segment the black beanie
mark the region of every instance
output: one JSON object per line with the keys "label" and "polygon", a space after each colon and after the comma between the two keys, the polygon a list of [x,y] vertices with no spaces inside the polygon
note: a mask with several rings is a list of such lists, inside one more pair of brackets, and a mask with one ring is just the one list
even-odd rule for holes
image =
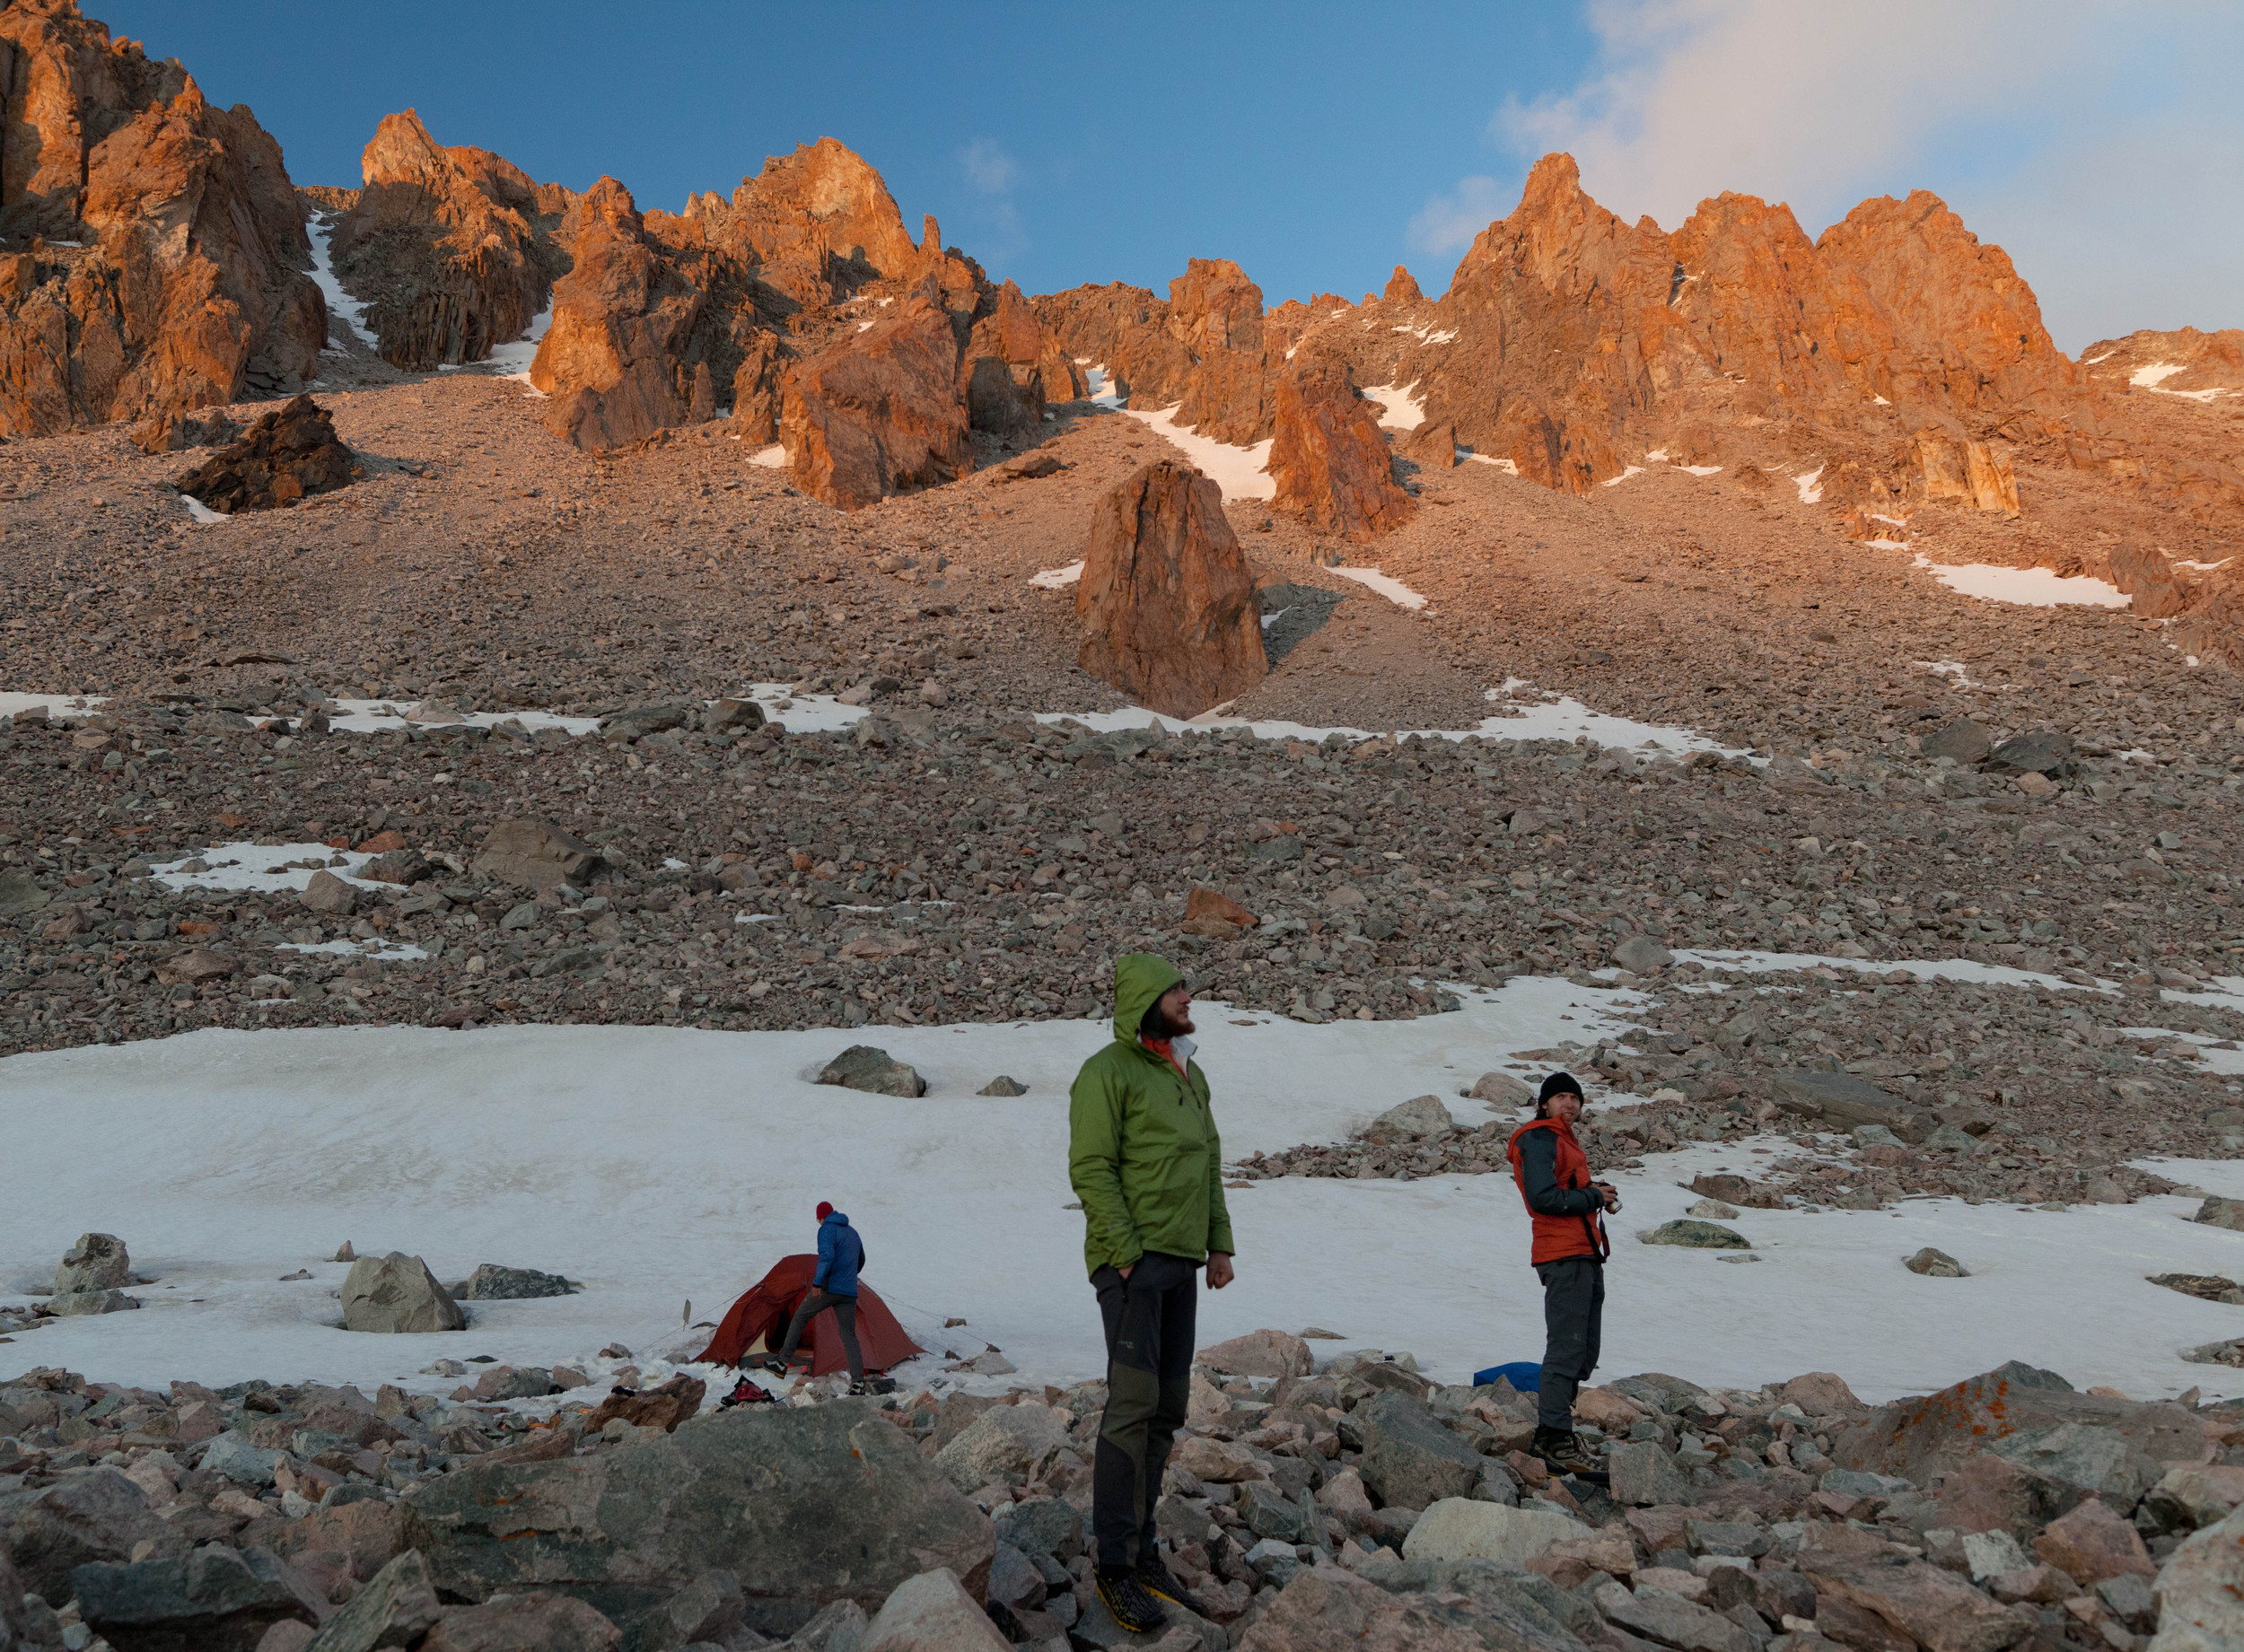
{"label": "black beanie", "polygon": [[1538,1117],[1545,1116],[1548,1102],[1556,1096],[1562,1094],[1572,1094],[1579,1097],[1584,1096],[1580,1084],[1571,1074],[1564,1071],[1551,1072],[1543,1081],[1538,1093],[1535,1114]]}

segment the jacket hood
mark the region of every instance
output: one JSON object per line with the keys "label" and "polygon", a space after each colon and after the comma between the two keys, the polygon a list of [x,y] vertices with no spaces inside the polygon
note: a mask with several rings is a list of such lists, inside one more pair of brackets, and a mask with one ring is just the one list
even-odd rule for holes
{"label": "jacket hood", "polygon": [[821,1220],[820,1226],[836,1224],[845,1226],[849,1225],[849,1219],[844,1212],[837,1210],[832,1211]]}
{"label": "jacket hood", "polygon": [[1119,956],[1115,964],[1116,1010],[1112,1026],[1117,1040],[1135,1045],[1144,1017],[1161,995],[1186,978],[1171,963],[1154,955],[1132,953]]}

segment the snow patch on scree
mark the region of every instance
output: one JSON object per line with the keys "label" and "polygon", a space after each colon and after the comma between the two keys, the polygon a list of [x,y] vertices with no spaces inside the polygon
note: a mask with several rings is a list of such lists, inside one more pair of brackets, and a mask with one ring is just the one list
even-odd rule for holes
{"label": "snow patch on scree", "polygon": [[2131,599],[2108,581],[2087,576],[2061,577],[2047,567],[2016,568],[1994,564],[1938,564],[1918,552],[1913,564],[1932,573],[1942,584],[1963,595],[1986,600],[2031,607],[2088,606],[2117,608],[2128,607]]}
{"label": "snow patch on scree", "polygon": [[1061,567],[1043,571],[1030,577],[1027,582],[1031,586],[1041,589],[1055,590],[1074,584],[1080,581],[1085,564],[1083,558]]}
{"label": "snow patch on scree", "polygon": [[1382,409],[1379,422],[1381,425],[1413,432],[1424,423],[1425,415],[1424,402],[1411,394],[1411,387],[1386,385],[1363,388],[1362,394],[1368,399],[1377,402]]}
{"label": "snow patch on scree", "polygon": [[553,317],[553,310],[549,302],[548,307],[532,319],[527,330],[520,339],[497,345],[491,352],[486,361],[502,377],[522,383],[531,395],[543,398],[544,394],[530,384],[530,375],[540,342],[549,328]]}
{"label": "snow patch on scree", "polygon": [[1124,407],[1108,371],[1095,364],[1087,369],[1093,405],[1122,413],[1146,424],[1181,450],[1205,475],[1216,481],[1225,499],[1267,499],[1275,496],[1275,482],[1265,468],[1273,445],[1271,438],[1245,448],[1220,442],[1177,424],[1173,417],[1179,404],[1153,413]]}
{"label": "snow patch on scree", "polygon": [[1414,611],[1424,608],[1426,599],[1403,582],[1374,568],[1357,566],[1334,566],[1329,571],[1333,573],[1362,584],[1388,599],[1400,607]]}

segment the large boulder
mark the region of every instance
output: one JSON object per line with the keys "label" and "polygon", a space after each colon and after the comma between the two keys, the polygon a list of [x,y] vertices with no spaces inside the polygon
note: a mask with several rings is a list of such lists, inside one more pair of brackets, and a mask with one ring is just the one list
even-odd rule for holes
{"label": "large boulder", "polygon": [[480,1603],[500,1593],[546,1587],[584,1600],[620,1623],[651,1609],[707,1569],[732,1571],[748,1601],[747,1621],[764,1634],[789,1634],[828,1602],[846,1598],[875,1612],[900,1582],[937,1566],[952,1570],[978,1596],[995,1550],[992,1524],[890,1423],[854,1404],[837,1403],[810,1408],[749,1407],[699,1420],[674,1433],[591,1455],[533,1463],[471,1464],[412,1488],[403,1500],[402,1541],[424,1553],[440,1595]]}
{"label": "large boulder", "polygon": [[[621,1630],[605,1616],[580,1600],[539,1589],[485,1604],[448,1609],[425,1638],[416,1644],[416,1652],[614,1652],[624,1644]],[[646,1641],[646,1646],[685,1646],[687,1641]]]}
{"label": "large boulder", "polygon": [[495,345],[520,338],[548,301],[553,275],[566,263],[550,239],[574,197],[561,185],[538,185],[502,157],[478,148],[438,145],[412,109],[384,117],[362,155],[363,187],[334,231],[329,246],[337,271],[365,302],[365,319],[385,360],[412,371],[485,360]]}
{"label": "large boulder", "polygon": [[987,1613],[949,1569],[935,1569],[908,1579],[897,1586],[865,1629],[859,1652],[1004,1652],[1010,1643],[995,1628]]}
{"label": "large boulder", "polygon": [[306,395],[298,395],[281,407],[260,416],[241,437],[173,480],[175,489],[223,514],[291,506],[305,498],[339,489],[364,475],[364,467],[336,433],[331,414]]}
{"label": "large boulder", "polygon": [[413,1333],[464,1330],[466,1315],[419,1257],[394,1251],[382,1257],[363,1256],[354,1263],[341,1291],[346,1329],[367,1333]]}
{"label": "large boulder", "polygon": [[[1903,1399],[1880,1406],[1864,1423],[1835,1435],[1830,1455],[1842,1467],[1924,1481],[1958,1469],[1967,1459],[2019,1434],[2036,1437],[2020,1446],[2068,1448],[2081,1460],[2095,1455],[2096,1438],[2079,1433],[2056,1441],[2042,1432],[2067,1424],[2105,1432],[2122,1458],[2130,1449],[2152,1464],[2201,1461],[2204,1435],[2190,1412],[2172,1403],[2142,1403],[2075,1392],[2057,1375],[2012,1362],[1933,1394]],[[2018,1464],[2039,1472],[2032,1462]]]}
{"label": "large boulder", "polygon": [[328,1604],[291,1567],[260,1546],[241,1551],[209,1543],[180,1557],[125,1563],[91,1562],[74,1569],[71,1585],[85,1625],[122,1652],[253,1652],[271,1625],[285,1621],[317,1626],[327,1615]]}
{"label": "large boulder", "polygon": [[1406,1560],[1433,1561],[1482,1559],[1506,1566],[1519,1566],[1547,1551],[1554,1543],[1592,1536],[1592,1528],[1561,1513],[1518,1508],[1498,1503],[1452,1497],[1428,1505],[1406,1538],[1402,1552]]}
{"label": "large boulder", "polygon": [[85,1291],[107,1291],[132,1284],[131,1261],[125,1242],[112,1234],[87,1233],[67,1252],[57,1271],[53,1289],[57,1296]]}
{"label": "large boulder", "polygon": [[563,883],[580,884],[588,880],[601,863],[600,852],[593,845],[577,839],[549,820],[515,817],[495,824],[470,864],[471,873],[542,892]]}
{"label": "large boulder", "polygon": [[1770,1077],[1779,1106],[1784,1110],[1849,1128],[1868,1123],[1881,1124],[1900,1133],[1909,1119],[1908,1110],[1893,1095],[1853,1074],[1807,1070],[1780,1071]]}
{"label": "large boulder", "polygon": [[1223,510],[1220,486],[1180,462],[1162,459],[1143,467],[1101,498],[1095,508],[1074,607],[1089,632],[1077,654],[1080,666],[1159,712],[1188,718],[1255,686],[1267,672],[1254,577]]}
{"label": "large boulder", "polygon": [[29,1489],[0,1496],[0,1540],[22,1586],[58,1608],[72,1597],[72,1572],[88,1562],[127,1562],[143,1541],[162,1546],[174,1535],[154,1512],[142,1489],[118,1469],[105,1466],[43,1489]]}
{"label": "large boulder", "polygon": [[1303,1339],[1267,1327],[1202,1349],[1197,1353],[1195,1362],[1221,1374],[1243,1377],[1280,1377],[1307,1376],[1314,1367],[1314,1356]]}
{"label": "large boulder", "polygon": [[409,1548],[385,1563],[337,1612],[305,1652],[375,1652],[375,1648],[410,1646],[438,1621],[443,1610],[432,1583],[426,1563],[420,1553]]}
{"label": "large boulder", "polygon": [[2244,1507],[2216,1525],[2196,1532],[2176,1550],[2160,1571],[2153,1587],[2159,1608],[2158,1630],[2146,1652],[2229,1652],[2244,1642]]}
{"label": "large boulder", "polygon": [[936,1466],[964,1493],[995,1482],[1020,1484],[1036,1477],[1069,1442],[1070,1419],[1066,1413],[1041,1403],[994,1406],[940,1449],[934,1459]]}
{"label": "large boulder", "polygon": [[0,145],[6,156],[0,190],[0,240],[23,250],[0,254],[0,437],[37,434],[296,391],[314,375],[327,330],[325,305],[306,267],[311,248],[277,144],[245,105],[215,109],[179,62],[155,60],[67,4],[0,6]]}
{"label": "large boulder", "polygon": [[1313,358],[1277,378],[1274,437],[1267,469],[1276,484],[1272,508],[1296,517],[1319,530],[1360,542],[1372,540],[1410,520],[1416,503],[1394,479],[1392,456],[1379,425],[1376,406],[1359,393],[1345,363]]}
{"label": "large boulder", "polygon": [[852,332],[795,365],[785,381],[778,431],[798,486],[830,504],[855,511],[884,497],[958,479],[974,469],[968,404],[957,382],[960,346],[949,313],[924,297],[900,302],[865,330]]}
{"label": "large boulder", "polygon": [[1933,1565],[1895,1552],[1863,1554],[1809,1547],[1801,1551],[1794,1564],[1814,1583],[1819,1594],[1833,1595],[1875,1616],[1931,1652],[2000,1652],[2023,1637],[2029,1627],[2023,1620],[1955,1575]]}
{"label": "large boulder", "polygon": [[1424,1509],[1445,1498],[1469,1497],[1483,1472],[1483,1459],[1471,1444],[1442,1425],[1422,1399],[1396,1389],[1376,1394],[1354,1412],[1363,1439],[1361,1478],[1384,1506]]}

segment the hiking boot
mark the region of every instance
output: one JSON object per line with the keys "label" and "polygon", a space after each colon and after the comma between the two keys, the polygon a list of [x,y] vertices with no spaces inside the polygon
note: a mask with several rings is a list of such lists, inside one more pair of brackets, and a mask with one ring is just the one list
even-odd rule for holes
{"label": "hiking boot", "polygon": [[1157,1552],[1140,1559],[1135,1569],[1135,1577],[1147,1592],[1160,1600],[1164,1600],[1201,1617],[1206,1615],[1199,1603],[1172,1575]]}
{"label": "hiking boot", "polygon": [[1166,1614],[1152,1592],[1148,1589],[1139,1571],[1129,1568],[1098,1566],[1093,1576],[1096,1596],[1107,1607],[1118,1627],[1129,1634],[1143,1634],[1159,1629],[1166,1621]]}
{"label": "hiking boot", "polygon": [[760,1368],[771,1375],[783,1380],[786,1379],[790,1374],[788,1363],[774,1356],[767,1356],[757,1362]]}
{"label": "hiking boot", "polygon": [[854,1381],[846,1391],[850,1396],[858,1397],[877,1396],[893,1393],[897,1384],[891,1379],[882,1377],[869,1377]]}
{"label": "hiking boot", "polygon": [[1538,1427],[1530,1447],[1530,1454],[1540,1457],[1549,1470],[1559,1474],[1601,1474],[1605,1472],[1602,1464],[1588,1453],[1574,1432]]}

